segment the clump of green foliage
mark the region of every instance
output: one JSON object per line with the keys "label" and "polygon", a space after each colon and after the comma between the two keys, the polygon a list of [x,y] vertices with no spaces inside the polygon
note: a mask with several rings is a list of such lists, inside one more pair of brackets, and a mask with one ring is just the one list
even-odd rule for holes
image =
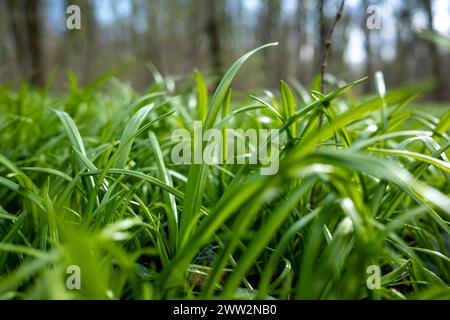
{"label": "clump of green foliage", "polygon": [[[259,50],[274,50],[262,47],[243,55],[229,70],[211,97],[203,77],[197,70],[194,80],[176,84],[172,78],[156,77],[158,81],[141,97],[128,86],[113,79],[111,73],[80,89],[71,74],[71,89],[64,97],[24,86],[17,90],[0,86],[0,299],[195,299],[199,298],[354,299],[404,299],[449,298],[449,267],[450,165],[448,160],[450,111],[440,118],[408,106],[419,88],[404,88],[384,93],[382,79],[378,78],[379,94],[357,98],[351,89],[362,81],[337,86],[329,94],[317,91],[317,80],[309,91],[297,83],[281,82],[279,94],[268,92],[238,98],[229,89],[232,80],[244,62]],[[256,165],[175,165],[170,161],[171,133],[178,128],[192,129],[193,120],[202,120],[205,128],[279,128],[282,132],[279,173],[273,176],[262,176]],[[77,265],[81,272],[81,289],[67,289],[67,267]],[[380,288],[368,288],[368,266],[378,266],[381,271]]]}

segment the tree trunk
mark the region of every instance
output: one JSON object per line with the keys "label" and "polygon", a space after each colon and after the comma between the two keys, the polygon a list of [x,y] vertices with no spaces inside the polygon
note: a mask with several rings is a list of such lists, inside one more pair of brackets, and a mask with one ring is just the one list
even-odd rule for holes
{"label": "tree trunk", "polygon": [[31,77],[30,81],[32,85],[39,86],[43,86],[45,81],[42,48],[41,29],[41,25],[39,17],[39,12],[41,1],[39,0],[35,0],[31,1],[25,1],[25,8],[26,22],[28,50],[30,54],[31,67],[32,71]]}
{"label": "tree trunk", "polygon": [[[264,0],[262,7],[263,12],[259,31],[261,39],[260,44],[264,44],[281,40],[279,38],[280,34],[279,30],[280,26],[281,4],[280,0]],[[271,74],[267,77],[269,82],[266,85],[273,87],[277,87],[280,79],[281,72],[279,63],[277,63],[277,56],[280,57],[283,55],[283,49],[287,45],[284,43],[280,43],[280,46],[275,50],[265,50],[261,53],[264,55],[265,63],[265,69],[270,70]]]}
{"label": "tree trunk", "polygon": [[305,79],[305,68],[301,65],[300,56],[300,51],[305,39],[303,31],[303,24],[304,14],[302,6],[302,0],[297,0],[297,7],[295,15],[295,20],[293,24],[293,33],[295,38],[294,47],[294,68],[297,79],[302,83]]}
{"label": "tree trunk", "polygon": [[99,68],[95,68],[96,64],[96,60],[97,46],[96,42],[97,40],[97,26],[94,7],[91,1],[86,1],[81,2],[82,19],[85,18],[85,22],[84,24],[85,30],[82,30],[84,37],[84,48],[85,46],[84,55],[84,60],[83,81],[85,84],[92,80],[97,76],[93,73],[94,69],[99,70]]}
{"label": "tree trunk", "polygon": [[[429,41],[428,44],[431,57],[432,65],[435,81],[437,81],[435,92],[437,100],[442,101],[445,99],[446,92],[445,87],[445,79],[442,70],[441,58],[439,54],[437,45],[433,42]],[[428,19],[428,28],[433,31],[433,21],[432,4],[432,0],[422,0],[425,8]]]}
{"label": "tree trunk", "polygon": [[7,0],[6,4],[9,12],[9,17],[10,23],[9,27],[11,31],[14,42],[15,59],[17,64],[18,72],[21,76],[25,75],[29,69],[29,56],[26,43],[26,32],[23,21],[24,17],[19,16],[23,11],[21,6],[23,3],[16,2],[15,0]]}
{"label": "tree trunk", "polygon": [[213,1],[207,0],[207,18],[205,28],[205,32],[208,39],[209,46],[208,47],[211,63],[213,69],[215,74],[221,74],[223,66],[222,67],[221,50],[220,36],[219,25],[219,14],[217,4],[218,6],[218,1]]}
{"label": "tree trunk", "polygon": [[326,29],[326,20],[324,12],[325,0],[320,0],[319,3],[319,18],[318,23],[319,23],[318,27],[319,33],[318,55],[316,55],[316,60],[315,64],[316,66],[317,74],[320,74],[320,70],[322,61],[322,58],[324,54],[325,49]]}
{"label": "tree trunk", "polygon": [[362,8],[363,10],[362,29],[364,30],[365,42],[365,51],[366,55],[365,68],[365,73],[368,78],[366,82],[365,80],[365,85],[364,89],[365,93],[371,93],[374,89],[374,75],[373,64],[374,66],[372,47],[370,32],[366,25],[366,18],[367,20],[366,10],[369,5],[369,0],[364,0],[364,4]]}

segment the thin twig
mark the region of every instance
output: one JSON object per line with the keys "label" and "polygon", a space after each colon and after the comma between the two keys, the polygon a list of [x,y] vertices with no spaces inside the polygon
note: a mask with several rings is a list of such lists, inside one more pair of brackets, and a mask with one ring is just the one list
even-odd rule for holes
{"label": "thin twig", "polygon": [[342,0],[339,7],[333,23],[330,29],[325,43],[324,48],[322,55],[321,68],[320,66],[321,84],[321,92],[324,93],[324,77],[327,65],[327,60],[329,52],[331,48],[332,40],[332,35],[334,31],[336,25],[342,16],[345,2],[345,0]]}
{"label": "thin twig", "polygon": [[[326,41],[323,47],[322,59],[320,69],[320,89],[323,94],[325,94],[324,89],[324,77],[327,65],[327,60],[330,49],[331,49],[332,37],[335,27],[343,14],[344,5],[346,0],[342,0],[339,7],[333,23],[328,33]],[[311,191],[309,202],[310,208],[313,209],[315,205],[316,194],[317,190],[316,189],[316,185],[314,185]],[[323,120],[323,113],[321,113],[319,119],[318,127],[320,128],[322,124]],[[323,13],[323,7],[321,11]]]}

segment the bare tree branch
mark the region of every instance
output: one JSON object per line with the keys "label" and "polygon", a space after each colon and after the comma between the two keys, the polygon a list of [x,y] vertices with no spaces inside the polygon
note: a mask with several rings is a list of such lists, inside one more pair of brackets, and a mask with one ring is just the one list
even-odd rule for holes
{"label": "bare tree branch", "polygon": [[321,91],[323,94],[324,90],[324,75],[326,70],[327,64],[327,60],[329,52],[331,48],[332,40],[332,35],[334,31],[335,27],[342,16],[345,2],[345,0],[342,0],[339,7],[333,23],[328,33],[326,41],[324,45],[320,70],[321,80]]}
{"label": "bare tree branch", "polygon": [[[328,33],[327,38],[325,44],[321,47],[323,47],[322,59],[320,69],[320,84],[321,88],[320,89],[323,94],[324,92],[324,77],[327,65],[327,59],[330,49],[331,49],[332,37],[335,27],[337,23],[340,19],[343,13],[344,3],[345,5],[345,0],[342,0],[339,7],[333,23]],[[310,196],[309,201],[310,207],[311,209],[315,207],[316,195],[316,186],[313,186]],[[318,127],[321,127],[323,120],[323,113],[321,113],[319,119]],[[323,15],[323,7],[321,7],[321,19],[322,23],[324,22]],[[321,4],[323,5],[323,1]]]}

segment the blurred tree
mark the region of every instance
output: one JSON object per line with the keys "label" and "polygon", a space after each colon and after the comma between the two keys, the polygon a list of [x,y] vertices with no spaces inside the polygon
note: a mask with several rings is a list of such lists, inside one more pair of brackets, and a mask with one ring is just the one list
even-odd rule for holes
{"label": "blurred tree", "polygon": [[78,79],[81,84],[85,84],[95,78],[101,69],[97,62],[98,57],[102,55],[99,44],[96,42],[99,40],[97,36],[98,32],[97,21],[93,2],[89,0],[64,0],[64,16],[66,19],[66,10],[69,5],[76,5],[80,7],[81,19],[81,30],[70,30],[65,27],[62,33],[61,45],[59,47],[59,58],[66,69],[72,69],[77,75]]}
{"label": "blurred tree", "polygon": [[222,55],[221,42],[221,37],[219,29],[220,23],[219,18],[221,14],[218,7],[220,5],[218,1],[214,1],[206,0],[205,5],[207,9],[207,17],[205,27],[205,33],[208,39],[208,43],[209,53],[211,61],[211,65],[213,69],[216,74],[222,74],[222,68],[223,68],[221,56]]}
{"label": "blurred tree", "polygon": [[396,23],[396,59],[394,64],[395,76],[395,83],[400,83],[403,79],[407,79],[408,67],[408,62],[407,53],[410,49],[409,44],[412,34],[410,14],[410,7],[408,3],[402,3],[397,10],[396,15],[397,16]]}
{"label": "blurred tree", "polygon": [[319,0],[319,10],[318,15],[319,13],[318,26],[318,45],[319,51],[318,49],[319,54],[316,58],[317,72],[318,74],[321,67],[322,59],[325,50],[324,46],[325,46],[326,31],[327,27],[326,28],[327,23],[325,15],[325,9],[326,1],[324,0]]}
{"label": "blurred tree", "polygon": [[81,1],[81,7],[82,15],[85,20],[85,29],[83,33],[85,37],[84,64],[84,78],[85,82],[90,81],[96,76],[93,73],[95,68],[94,67],[97,63],[96,59],[97,57],[95,53],[97,52],[97,23],[96,19],[94,6],[91,0]]}
{"label": "blurred tree", "polygon": [[164,21],[164,17],[162,13],[162,9],[163,3],[159,0],[153,1],[148,1],[143,4],[143,8],[147,13],[147,18],[148,28],[146,33],[145,42],[147,43],[146,58],[156,65],[162,72],[166,72],[167,68],[166,61],[164,57],[165,48],[164,39],[165,34],[169,33],[170,27],[165,28]]}
{"label": "blurred tree", "polygon": [[41,4],[41,0],[35,0],[33,1],[25,1],[26,31],[27,29],[27,45],[30,55],[31,68],[32,72],[30,80],[31,84],[37,86],[43,86],[45,79],[43,58],[42,45],[41,33],[42,33],[41,27],[40,8]]}
{"label": "blurred tree", "polygon": [[374,88],[374,60],[372,48],[372,41],[371,36],[372,32],[369,29],[366,24],[367,18],[367,9],[369,6],[369,0],[363,0],[363,5],[361,6],[362,16],[361,27],[364,31],[364,35],[365,61],[365,73],[368,78],[365,82],[364,89],[365,93],[373,92]]}
{"label": "blurred tree", "polygon": [[6,0],[7,9],[9,10],[9,28],[12,34],[12,37],[14,41],[16,61],[18,68],[19,73],[23,76],[28,73],[29,65],[29,53],[27,48],[26,39],[26,32],[23,21],[24,21],[23,12],[23,3],[18,2],[14,0]]}
{"label": "blurred tree", "polygon": [[[438,100],[444,100],[446,96],[446,89],[445,85],[446,81],[443,71],[442,67],[441,58],[439,53],[438,48],[435,42],[428,41],[428,45],[431,57],[431,60],[434,77],[437,82],[436,87],[435,93]],[[427,16],[428,22],[428,29],[433,30],[433,24],[432,0],[422,0]]]}
{"label": "blurred tree", "polygon": [[[35,85],[42,85],[49,67],[60,66],[58,79],[66,80],[65,70],[73,68],[81,85],[131,59],[139,62],[120,75],[139,88],[146,88],[151,80],[151,74],[143,65],[150,60],[162,74],[187,74],[195,67],[219,74],[241,53],[263,43],[278,41],[280,46],[271,50],[264,50],[255,63],[247,66],[249,72],[244,82],[237,78],[236,87],[263,87],[278,88],[279,80],[295,77],[307,86],[320,70],[327,34],[340,1],[314,0],[150,0],[2,0],[0,4],[0,50],[2,62],[0,80],[24,79]],[[439,85],[432,97],[442,100],[449,94],[447,69],[450,57],[443,54],[435,44],[425,42],[417,36],[414,23],[426,23],[429,29],[436,25],[436,4],[443,3],[431,0],[417,0],[389,2],[385,0],[356,0],[348,2],[346,13],[336,27],[327,71],[339,78],[349,80],[369,75],[362,89],[368,93],[374,91],[373,74],[378,68],[384,72],[386,81],[393,87],[422,78],[433,76]],[[66,9],[69,4],[79,5],[81,12],[82,30],[66,30],[63,18],[67,18]],[[384,28],[375,32],[366,28],[367,7],[372,4],[378,5]],[[355,54],[365,59],[361,66],[348,59],[347,53]],[[54,81],[59,89],[66,86],[65,81]]]}
{"label": "blurred tree", "polygon": [[294,49],[293,58],[293,66],[291,70],[295,70],[295,75],[300,81],[305,80],[305,73],[302,67],[301,63],[300,54],[302,45],[305,43],[306,39],[305,35],[306,31],[303,25],[304,21],[305,11],[303,5],[303,0],[298,0],[293,23],[292,24],[292,33],[294,38],[293,51]]}
{"label": "blurred tree", "polygon": [[[261,8],[259,29],[260,44],[274,42],[280,40],[281,10],[281,0],[261,0]],[[266,77],[267,81],[267,85],[274,87],[278,86],[281,74],[280,66],[277,62],[277,55],[279,59],[284,55],[280,52],[284,50],[285,44],[281,43],[277,50],[264,50],[263,52],[265,63],[265,69],[270,72],[270,76]]]}

